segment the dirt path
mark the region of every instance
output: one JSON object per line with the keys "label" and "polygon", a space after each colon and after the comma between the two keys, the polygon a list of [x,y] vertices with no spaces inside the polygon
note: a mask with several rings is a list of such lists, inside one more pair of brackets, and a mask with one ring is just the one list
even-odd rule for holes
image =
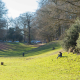
{"label": "dirt path", "polygon": [[32,46],[36,47],[39,47],[45,45],[45,43],[41,43],[43,44],[35,44]]}

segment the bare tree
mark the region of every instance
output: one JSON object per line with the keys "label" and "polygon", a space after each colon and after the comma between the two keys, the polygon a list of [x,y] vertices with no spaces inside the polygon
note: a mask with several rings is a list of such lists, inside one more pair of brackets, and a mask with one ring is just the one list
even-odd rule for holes
{"label": "bare tree", "polygon": [[30,38],[30,28],[31,18],[32,16],[30,12],[25,13],[21,14],[19,18],[20,18],[20,23],[21,23],[24,35],[24,42],[25,40],[28,35],[28,41],[29,45],[31,41]]}

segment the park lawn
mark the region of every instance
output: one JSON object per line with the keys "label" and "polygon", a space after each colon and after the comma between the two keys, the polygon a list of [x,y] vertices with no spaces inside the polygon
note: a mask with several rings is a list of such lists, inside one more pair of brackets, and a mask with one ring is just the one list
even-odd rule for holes
{"label": "park lawn", "polygon": [[[13,57],[15,56],[11,57],[10,56],[8,57],[0,57],[0,62],[4,62],[4,65],[0,65],[0,80],[80,80],[80,55],[70,53],[68,54],[67,52],[63,52],[63,57],[56,59],[59,51],[61,50],[60,46],[59,49],[57,49],[45,52],[42,55],[41,53],[36,55],[36,54],[31,56],[30,50],[29,54],[30,52],[30,55],[28,54],[27,53],[25,57]],[[33,51],[34,53],[34,50]]]}

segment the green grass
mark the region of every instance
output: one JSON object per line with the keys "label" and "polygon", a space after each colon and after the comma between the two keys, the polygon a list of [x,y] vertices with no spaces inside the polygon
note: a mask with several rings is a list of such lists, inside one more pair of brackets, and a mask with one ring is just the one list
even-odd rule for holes
{"label": "green grass", "polygon": [[7,43],[5,44],[9,46],[8,49],[4,49],[0,51],[0,57],[21,57],[23,52],[24,52],[26,57],[31,56],[42,54],[53,50],[52,49],[54,46],[56,50],[61,48],[60,44],[58,43],[60,42],[52,42],[50,43],[46,43],[48,44],[38,47],[33,46],[35,45],[29,45],[22,43]]}
{"label": "green grass", "polygon": [[35,48],[34,46],[30,45],[26,45],[22,43],[4,43],[9,46],[7,47],[9,48],[1,50],[0,53],[0,57],[14,57],[12,56],[17,57],[21,57],[23,52],[26,52]]}
{"label": "green grass", "polygon": [[[31,48],[29,48],[29,53],[25,55],[26,57],[21,57],[19,56],[19,57],[15,57],[13,56],[13,57],[8,56],[8,57],[0,57],[0,62],[4,62],[4,65],[0,65],[0,80],[80,80],[80,55],[77,55],[77,54],[72,54],[72,53],[69,53],[69,54],[67,52],[63,52],[63,57],[60,58],[60,57],[58,59],[56,59],[59,51],[61,50],[61,48],[60,45],[58,45],[58,43],[54,42],[44,45],[44,47],[42,46],[40,47],[40,49],[39,48],[33,49],[34,47],[33,46],[30,46]],[[20,43],[19,44],[9,44],[9,45],[13,45],[13,46],[16,45],[19,46],[19,45],[27,46],[27,45]],[[52,50],[52,46],[54,46],[56,49],[55,50]],[[38,51],[41,52],[37,54],[36,52],[38,52]],[[46,49],[49,46],[49,50]],[[45,51],[42,50],[45,49]],[[33,53],[30,52],[32,51]],[[31,51],[30,49],[32,49]],[[51,47],[50,47],[51,44]],[[31,56],[32,53],[32,56]],[[53,45],[52,44],[53,43]],[[2,54],[0,53],[0,54]],[[30,55],[29,54],[30,53]],[[34,55],[33,54],[34,53]],[[55,43],[55,44],[54,44]],[[29,47],[29,46],[28,46]],[[46,51],[47,50],[47,51]],[[36,52],[35,51],[36,51]]]}
{"label": "green grass", "polygon": [[[58,41],[54,42],[55,41],[48,43],[44,45],[37,48],[35,48],[24,53],[27,54],[24,56],[28,56],[26,57],[31,56],[42,54],[46,53],[50,52],[48,53],[53,52],[57,50],[62,49],[60,43],[62,41]],[[51,50],[53,49],[54,46],[55,48],[55,50]]]}

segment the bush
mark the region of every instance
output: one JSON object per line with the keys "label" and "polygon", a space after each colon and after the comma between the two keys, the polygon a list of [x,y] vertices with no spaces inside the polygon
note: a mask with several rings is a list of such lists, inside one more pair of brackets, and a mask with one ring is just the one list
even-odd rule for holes
{"label": "bush", "polygon": [[68,48],[75,48],[76,44],[77,44],[76,41],[78,39],[80,30],[80,22],[78,18],[75,23],[66,31],[66,34],[64,38],[62,43],[62,47],[67,51],[70,49]]}

